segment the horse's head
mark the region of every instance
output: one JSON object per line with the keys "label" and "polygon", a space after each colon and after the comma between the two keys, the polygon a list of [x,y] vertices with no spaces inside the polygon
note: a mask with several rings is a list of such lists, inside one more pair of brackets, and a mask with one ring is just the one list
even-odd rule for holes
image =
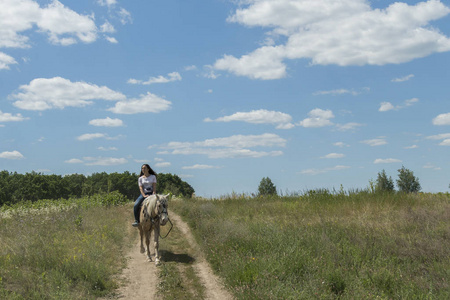
{"label": "horse's head", "polygon": [[168,206],[169,194],[165,195],[157,195],[157,200],[155,209],[159,218],[160,225],[164,226],[167,222],[169,218],[168,215]]}

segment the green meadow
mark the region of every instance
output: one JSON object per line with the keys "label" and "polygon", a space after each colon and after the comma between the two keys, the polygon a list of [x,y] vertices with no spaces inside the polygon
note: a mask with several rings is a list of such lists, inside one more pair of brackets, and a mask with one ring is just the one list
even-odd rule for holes
{"label": "green meadow", "polygon": [[325,190],[320,190],[293,197],[251,198],[235,196],[216,200],[193,200],[176,203],[173,207],[189,224],[213,268],[224,280],[237,299],[446,299],[450,299],[450,194],[410,194],[392,193],[382,194],[362,192],[332,194]]}
{"label": "green meadow", "polygon": [[117,192],[81,198],[55,201],[45,200],[34,202],[26,202],[9,207],[1,206],[0,229],[0,299],[93,299],[110,293],[119,285],[115,278],[125,265],[125,254],[131,242],[127,236],[128,232],[124,225],[126,220],[130,218],[130,208],[121,204],[126,203],[125,198]]}
{"label": "green meadow", "polygon": [[[450,194],[354,193],[317,190],[300,195],[277,197],[251,197],[235,195],[218,199],[172,199],[168,210],[177,213],[187,222],[213,269],[237,299],[450,299]],[[114,290],[121,285],[119,274],[126,264],[126,254],[132,246],[136,246],[137,234],[130,235],[131,205],[120,193],[114,193],[66,200],[27,202],[10,207],[2,206],[0,212],[0,299],[91,299],[114,296]],[[194,257],[183,239],[183,235],[176,228],[161,244],[162,254],[174,256],[158,268],[160,284],[159,293],[165,300],[173,297],[186,298],[186,291],[202,300],[204,294],[191,266],[192,261],[179,261],[180,257]],[[186,255],[176,254],[180,248],[187,249]]]}

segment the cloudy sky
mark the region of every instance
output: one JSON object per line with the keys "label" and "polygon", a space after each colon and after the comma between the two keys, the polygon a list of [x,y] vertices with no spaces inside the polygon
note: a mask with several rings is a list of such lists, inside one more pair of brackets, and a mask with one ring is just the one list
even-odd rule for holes
{"label": "cloudy sky", "polygon": [[255,192],[261,179],[268,176],[283,193],[319,188],[366,188],[382,169],[395,180],[402,165],[414,172],[426,192],[449,191],[450,176],[450,1],[326,0],[215,0],[202,1],[94,0],[0,0],[0,170],[54,174],[139,171],[142,163],[149,163],[156,172],[177,174],[193,186],[198,195],[206,197]]}

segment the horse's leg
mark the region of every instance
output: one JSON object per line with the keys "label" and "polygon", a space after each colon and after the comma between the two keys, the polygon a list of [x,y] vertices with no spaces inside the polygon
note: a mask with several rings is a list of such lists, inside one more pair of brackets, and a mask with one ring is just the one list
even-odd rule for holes
{"label": "horse's leg", "polygon": [[159,243],[160,227],[158,222],[154,227],[154,239],[155,257],[155,264],[158,265],[159,265],[160,261],[159,250]]}
{"label": "horse's leg", "polygon": [[144,234],[143,229],[141,225],[139,225],[140,238],[140,253],[144,253],[145,251],[145,249],[143,245],[143,240]]}
{"label": "horse's leg", "polygon": [[147,253],[147,257],[149,261],[153,261],[152,260],[150,252],[150,248],[149,247],[151,235],[152,226],[149,227],[151,228],[147,231],[146,232],[146,239]]}

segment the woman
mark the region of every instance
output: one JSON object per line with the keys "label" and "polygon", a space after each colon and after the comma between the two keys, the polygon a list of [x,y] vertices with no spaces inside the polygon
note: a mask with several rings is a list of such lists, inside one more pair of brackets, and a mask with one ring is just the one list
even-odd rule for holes
{"label": "woman", "polygon": [[138,184],[140,192],[140,195],[135,202],[134,206],[134,210],[135,222],[131,225],[136,228],[139,224],[139,220],[140,210],[143,200],[150,195],[156,194],[156,174],[147,163],[141,166],[141,172],[138,180]]}

